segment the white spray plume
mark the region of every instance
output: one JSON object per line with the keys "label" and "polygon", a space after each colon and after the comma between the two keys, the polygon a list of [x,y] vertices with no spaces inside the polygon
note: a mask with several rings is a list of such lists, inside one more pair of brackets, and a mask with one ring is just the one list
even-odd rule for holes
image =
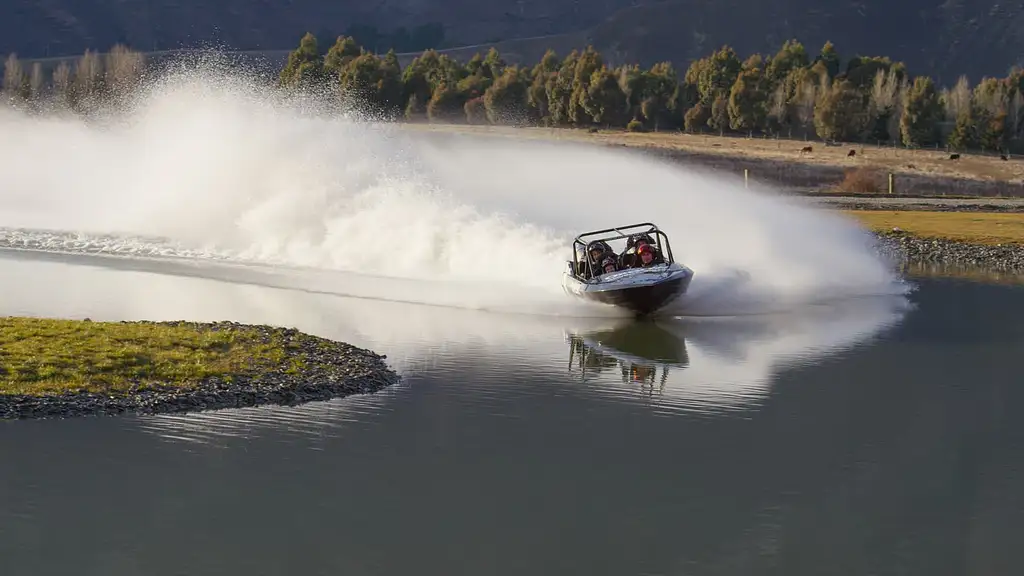
{"label": "white spray plume", "polygon": [[[645,221],[655,222],[669,235],[676,257],[697,272],[687,303],[709,313],[752,311],[798,302],[904,291],[889,265],[872,251],[870,235],[848,218],[797,205],[769,192],[747,190],[734,181],[624,152],[530,141],[440,140],[390,125],[319,113],[304,103],[290,102],[249,78],[202,68],[166,75],[149,84],[126,114],[92,122],[66,116],[42,117],[0,110],[2,187],[0,191],[0,226],[164,237],[183,244],[262,263],[323,268],[417,280],[469,281],[518,288],[542,298],[564,297],[558,287],[573,235],[588,230]],[[411,299],[416,297],[416,283],[404,283]]]}

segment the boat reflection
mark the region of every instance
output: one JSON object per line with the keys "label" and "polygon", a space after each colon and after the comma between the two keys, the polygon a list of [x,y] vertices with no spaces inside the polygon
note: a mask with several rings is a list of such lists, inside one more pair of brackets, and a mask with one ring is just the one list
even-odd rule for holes
{"label": "boat reflection", "polygon": [[688,367],[689,361],[685,340],[653,321],[641,321],[622,325],[615,328],[576,334],[567,333],[566,338],[570,345],[569,374],[577,375],[584,381],[617,371],[623,384],[640,385],[640,390],[650,394],[663,393],[670,374],[673,369],[679,370]]}

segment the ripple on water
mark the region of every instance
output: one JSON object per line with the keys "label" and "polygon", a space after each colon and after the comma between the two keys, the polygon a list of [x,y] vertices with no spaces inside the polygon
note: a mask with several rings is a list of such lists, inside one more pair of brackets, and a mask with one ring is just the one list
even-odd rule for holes
{"label": "ripple on water", "polygon": [[165,414],[125,417],[125,425],[142,431],[168,442],[227,447],[238,440],[254,441],[269,437],[291,441],[299,438],[338,437],[348,425],[373,422],[392,410],[388,405],[404,384],[400,383],[374,394],[357,395],[325,401],[312,402],[296,406],[268,406],[237,408],[178,414]]}

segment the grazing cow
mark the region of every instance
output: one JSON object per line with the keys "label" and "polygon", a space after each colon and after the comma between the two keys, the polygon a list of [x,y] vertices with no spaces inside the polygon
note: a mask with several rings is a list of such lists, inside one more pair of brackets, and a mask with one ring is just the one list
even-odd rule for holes
{"label": "grazing cow", "polygon": [[800,151],[801,155],[803,153],[809,153],[813,151],[813,146],[804,146]]}
{"label": "grazing cow", "polygon": [[847,155],[848,157],[852,157],[856,156],[856,152],[854,149],[850,149]]}
{"label": "grazing cow", "polygon": [[1001,154],[1000,157],[1000,159],[1004,161],[1008,161],[1009,159],[1007,154]]}
{"label": "grazing cow", "polygon": [[960,154],[958,153],[954,153],[949,155],[949,159],[952,160],[959,160],[960,158]]}

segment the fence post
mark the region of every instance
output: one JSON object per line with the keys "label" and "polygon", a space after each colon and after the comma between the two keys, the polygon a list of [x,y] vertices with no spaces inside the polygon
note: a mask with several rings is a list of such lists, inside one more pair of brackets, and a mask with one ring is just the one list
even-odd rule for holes
{"label": "fence post", "polygon": [[890,195],[894,193],[894,174],[890,172],[889,174],[888,172],[888,192]]}
{"label": "fence post", "polygon": [[744,182],[745,188],[749,188],[749,170],[746,168],[744,168]]}

